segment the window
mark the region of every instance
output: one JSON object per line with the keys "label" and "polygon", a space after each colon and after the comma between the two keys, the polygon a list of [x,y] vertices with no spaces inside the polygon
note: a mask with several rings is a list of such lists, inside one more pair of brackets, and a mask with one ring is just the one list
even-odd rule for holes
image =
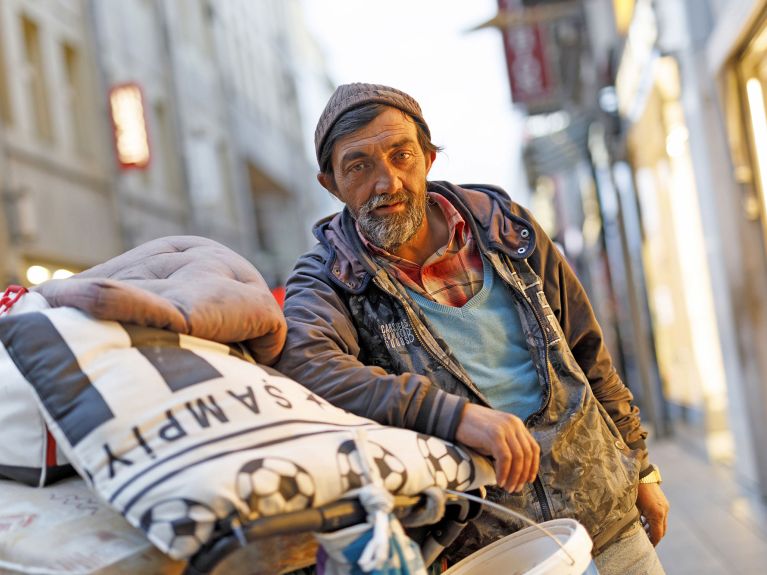
{"label": "window", "polygon": [[754,188],[758,199],[754,198],[752,202],[758,205],[751,208],[755,214],[761,212],[764,236],[767,242],[767,20],[760,25],[755,34],[735,61],[735,67],[742,96],[742,110],[754,175]]}
{"label": "window", "polygon": [[155,157],[153,167],[158,173],[160,184],[166,197],[176,197],[179,193],[179,188],[177,184],[176,173],[177,166],[171,120],[164,102],[155,102],[154,107],[155,126],[153,132],[150,128]]}
{"label": "window", "polygon": [[233,204],[233,186],[230,168],[230,160],[227,145],[220,141],[216,147],[220,177],[221,178],[222,202],[224,203],[223,210],[228,219],[234,220],[235,211]]}
{"label": "window", "polygon": [[82,85],[80,57],[75,47],[65,42],[62,46],[62,56],[64,67],[64,77],[65,81],[64,96],[65,107],[70,119],[71,137],[75,150],[81,155],[87,155],[88,151],[87,147],[86,118],[84,111],[84,96]]}
{"label": "window", "polygon": [[287,223],[284,217],[289,212],[286,192],[263,171],[248,162],[248,174],[254,210],[253,216],[258,247],[262,251],[268,254],[277,255],[280,251],[280,246],[285,243],[284,227]]}
{"label": "window", "polygon": [[215,142],[212,138],[206,138],[201,135],[190,140],[189,148],[191,164],[192,196],[196,208],[206,211],[220,221],[231,221],[235,216],[232,194],[232,182],[229,163],[229,152],[224,141]]}
{"label": "window", "polygon": [[[5,40],[5,35],[0,32],[0,124],[10,125],[12,121],[11,107],[10,105],[9,78],[7,74],[3,43]],[[0,30],[2,27],[2,20],[0,20]]]}
{"label": "window", "polygon": [[22,76],[28,99],[32,107],[35,133],[39,139],[48,142],[52,142],[52,132],[47,90],[44,74],[44,70],[39,30],[37,24],[26,16],[22,16],[21,20],[24,48],[24,68]]}
{"label": "window", "polygon": [[191,3],[186,0],[181,0],[178,4],[177,8],[179,13],[182,33],[186,41],[196,46],[204,56],[208,58],[212,57],[214,42],[212,33],[213,17],[213,7],[205,0],[193,0]]}

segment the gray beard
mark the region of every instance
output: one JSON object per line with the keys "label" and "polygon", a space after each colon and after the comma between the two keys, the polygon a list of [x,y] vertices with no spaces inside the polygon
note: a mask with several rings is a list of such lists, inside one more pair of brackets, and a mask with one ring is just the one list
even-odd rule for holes
{"label": "gray beard", "polygon": [[[395,194],[383,194],[372,198],[361,207],[357,216],[357,222],[360,230],[366,238],[374,245],[388,252],[393,253],[415,235],[422,225],[426,211],[426,192],[414,195],[403,192]],[[403,213],[392,214],[384,216],[375,216],[371,212],[381,205],[405,201],[406,209]]]}

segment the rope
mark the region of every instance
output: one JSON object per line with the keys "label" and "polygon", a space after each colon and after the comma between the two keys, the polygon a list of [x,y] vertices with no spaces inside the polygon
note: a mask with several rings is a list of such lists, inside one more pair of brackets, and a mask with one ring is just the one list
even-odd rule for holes
{"label": "rope", "polygon": [[389,516],[394,506],[394,498],[384,486],[379,472],[368,450],[366,430],[356,430],[354,438],[356,448],[359,455],[362,472],[367,484],[360,489],[358,496],[361,503],[368,515],[368,522],[373,524],[372,537],[365,547],[358,561],[359,566],[366,572],[384,568],[388,559],[390,548],[390,525]]}

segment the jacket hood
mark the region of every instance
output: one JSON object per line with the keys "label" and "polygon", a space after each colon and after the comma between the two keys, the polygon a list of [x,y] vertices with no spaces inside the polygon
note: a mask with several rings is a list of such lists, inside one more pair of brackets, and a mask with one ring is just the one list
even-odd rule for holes
{"label": "jacket hood", "polygon": [[[464,184],[460,187],[442,180],[427,183],[427,191],[437,193],[446,197],[464,217],[482,248],[498,251],[513,259],[526,259],[534,252],[536,244],[534,228],[528,221],[512,212],[513,202],[501,188],[489,185]],[[325,270],[329,278],[341,288],[355,294],[362,293],[370,280],[381,268],[368,253],[357,234],[355,223],[347,207],[343,211],[320,220],[314,227],[313,232],[315,236],[328,253]]]}

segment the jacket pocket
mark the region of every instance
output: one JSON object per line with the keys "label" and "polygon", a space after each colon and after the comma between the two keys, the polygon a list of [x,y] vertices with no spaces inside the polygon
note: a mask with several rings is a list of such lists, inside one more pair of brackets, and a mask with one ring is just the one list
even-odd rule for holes
{"label": "jacket pocket", "polygon": [[588,390],[580,409],[567,418],[559,421],[550,451],[542,460],[541,476],[554,507],[554,516],[567,516],[577,518],[594,538],[621,522],[635,508],[638,471],[639,463],[633,451],[627,448],[616,428],[605,411]]}

